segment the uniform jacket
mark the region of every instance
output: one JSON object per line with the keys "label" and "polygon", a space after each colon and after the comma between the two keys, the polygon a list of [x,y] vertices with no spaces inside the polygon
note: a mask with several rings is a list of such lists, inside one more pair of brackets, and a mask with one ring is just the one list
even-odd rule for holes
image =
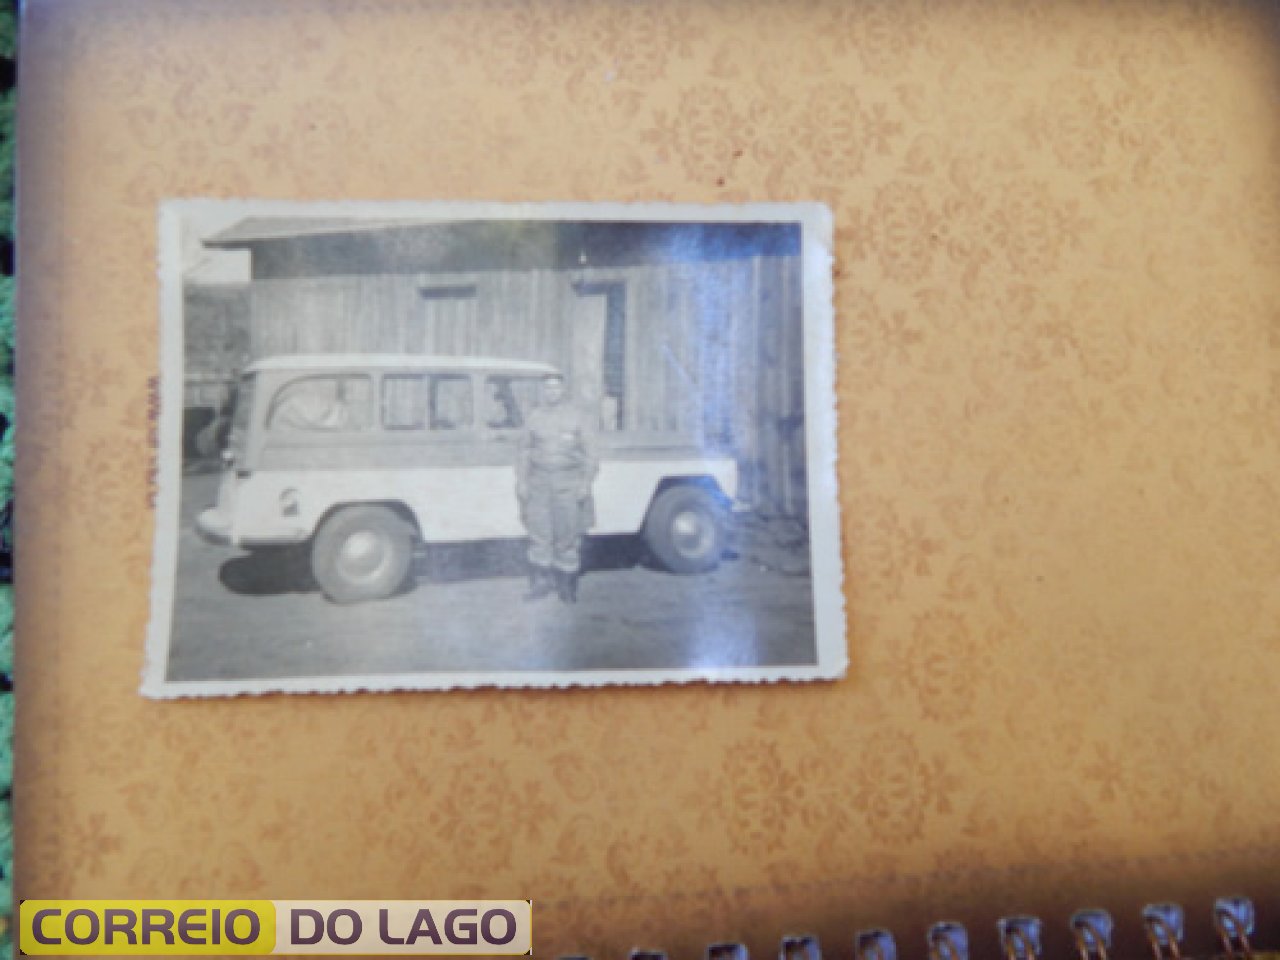
{"label": "uniform jacket", "polygon": [[537,408],[528,416],[526,428],[520,438],[516,466],[518,478],[524,483],[535,472],[543,472],[565,476],[574,476],[587,481],[593,480],[599,470],[597,429],[594,420],[578,407],[567,402],[554,406]]}

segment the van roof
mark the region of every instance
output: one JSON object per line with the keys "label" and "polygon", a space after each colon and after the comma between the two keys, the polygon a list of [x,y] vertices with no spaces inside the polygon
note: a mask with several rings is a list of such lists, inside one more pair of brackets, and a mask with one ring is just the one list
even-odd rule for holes
{"label": "van roof", "polygon": [[307,354],[271,356],[254,361],[247,366],[246,372],[270,370],[324,370],[347,369],[355,367],[382,369],[420,370],[433,369],[480,371],[490,370],[513,373],[540,374],[559,374],[558,369],[544,362],[516,359],[485,357],[411,354],[380,354],[334,353],[330,354]]}

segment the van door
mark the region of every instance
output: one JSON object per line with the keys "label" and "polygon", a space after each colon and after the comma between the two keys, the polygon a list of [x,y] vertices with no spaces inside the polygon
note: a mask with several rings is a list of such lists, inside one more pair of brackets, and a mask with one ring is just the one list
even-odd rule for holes
{"label": "van door", "polygon": [[417,515],[423,540],[441,542],[501,538],[521,535],[515,503],[514,454],[495,444],[483,418],[485,407],[477,401],[478,377],[470,372],[432,371],[385,374],[382,379],[382,427],[412,458],[404,462],[413,468],[397,483]]}

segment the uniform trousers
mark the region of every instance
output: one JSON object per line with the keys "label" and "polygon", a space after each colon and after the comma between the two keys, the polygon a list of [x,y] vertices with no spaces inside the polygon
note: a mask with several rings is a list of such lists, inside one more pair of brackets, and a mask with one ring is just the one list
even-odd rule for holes
{"label": "uniform trousers", "polygon": [[570,574],[579,572],[581,564],[581,544],[585,529],[584,503],[580,496],[584,478],[577,472],[554,472],[535,469],[530,473],[527,484],[527,495],[523,504],[523,514],[530,541],[527,557],[530,564],[536,567],[551,568]]}

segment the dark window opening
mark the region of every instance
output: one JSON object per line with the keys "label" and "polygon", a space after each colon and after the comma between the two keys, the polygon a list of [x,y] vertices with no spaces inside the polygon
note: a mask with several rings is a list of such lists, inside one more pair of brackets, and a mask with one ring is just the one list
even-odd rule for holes
{"label": "dark window opening", "polygon": [[477,296],[477,287],[473,284],[462,284],[458,285],[424,286],[419,287],[419,293],[424,299],[438,300],[473,299]]}

